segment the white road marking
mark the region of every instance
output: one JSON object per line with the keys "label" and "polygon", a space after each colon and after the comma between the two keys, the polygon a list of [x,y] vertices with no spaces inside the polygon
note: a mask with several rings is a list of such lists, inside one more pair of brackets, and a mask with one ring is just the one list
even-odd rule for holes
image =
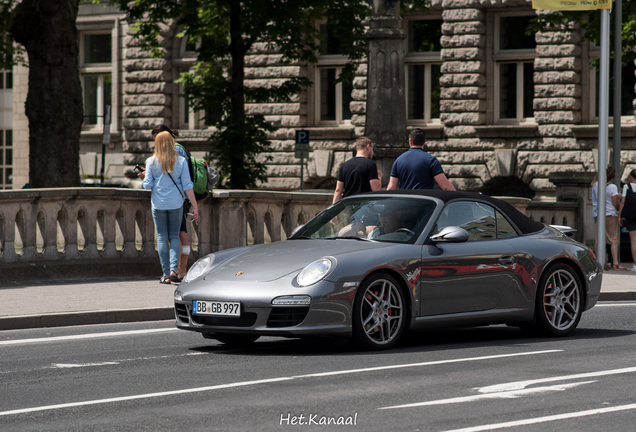
{"label": "white road marking", "polygon": [[492,393],[506,391],[511,391],[523,389],[528,386],[535,384],[556,381],[569,380],[585,378],[589,378],[603,376],[636,372],[636,367],[629,367],[631,368],[626,368],[593,372],[570,375],[551,377],[546,378],[514,382],[489,386],[475,389],[482,393]]}
{"label": "white road marking", "polygon": [[279,378],[233,383],[213,386],[162,392],[145,394],[112,398],[96,400],[53,405],[0,412],[0,416],[28,413],[40,411],[100,404],[126,401],[138,399],[153,398],[174,395],[178,395],[190,393],[231,388],[247,386],[290,380],[295,379],[292,377]]}
{"label": "white road marking", "polygon": [[36,343],[44,343],[58,341],[74,340],[93,339],[106,337],[134,335],[141,334],[163,332],[174,331],[179,330],[176,328],[164,328],[160,329],[155,329],[137,330],[116,332],[87,334],[63,336],[44,338],[10,340],[0,341],[0,346],[7,345],[31,344]]}
{"label": "white road marking", "polygon": [[636,302],[632,302],[633,303],[598,303],[593,307],[595,308],[599,307],[603,307],[630,306],[636,306]]}
{"label": "white road marking", "polygon": [[533,418],[508,422],[457,429],[446,431],[444,432],[476,432],[499,429],[548,422],[553,421],[601,414],[636,409],[636,404],[629,404],[620,406],[596,409],[591,410],[568,413],[549,416]]}
{"label": "white road marking", "polygon": [[116,365],[120,364],[117,362],[102,362],[100,363],[95,363],[73,364],[53,364],[54,369],[55,368],[70,368],[89,367],[97,366],[112,365]]}
{"label": "white road marking", "polygon": [[[125,359],[121,359],[98,363],[70,364],[53,364],[49,366],[24,370],[19,371],[23,373],[28,373],[40,370],[61,368],[84,367],[92,367],[110,365],[117,365],[126,362],[141,361],[159,359],[172,358],[188,356],[192,356],[207,355],[207,353],[201,352],[195,352],[189,353],[182,354],[161,356],[143,357]],[[12,374],[16,372],[15,370],[8,370],[4,371],[0,371],[0,374]]]}
{"label": "white road marking", "polygon": [[503,358],[509,357],[530,355],[552,353],[561,352],[564,350],[546,350],[544,351],[539,351],[520,353],[497,355],[478,357],[460,359],[435,361],[400,365],[383,366],[370,368],[349,370],[343,371],[326,372],[300,376],[297,378],[313,377],[330,376],[342,374],[349,374],[353,373],[374,371],[414,367],[453,363]]}
{"label": "white road marking", "polygon": [[174,355],[144,357],[124,359],[110,361],[97,363],[70,364],[54,364],[50,367],[46,367],[43,369],[56,368],[67,368],[86,367],[90,367],[110,365],[118,365],[124,362],[129,362],[150,360],[170,358],[189,356],[207,355],[206,353],[200,352],[193,353],[189,353]]}
{"label": "white road marking", "polygon": [[564,350],[544,350],[546,351],[525,352],[458,359],[447,360],[388,366],[319,373],[302,375],[232,383],[203,387],[137,395],[119,397],[104,399],[28,408],[0,412],[0,416],[4,416],[49,410],[126,401],[139,399],[152,398],[167,396],[224,389],[295,380],[300,379],[366,372],[393,369],[454,363],[504,358],[560,352]]}
{"label": "white road marking", "polygon": [[581,385],[595,382],[597,381],[586,381],[588,382],[583,382],[543,387],[495,393],[484,394],[430,401],[393,406],[379,408],[380,410],[402,408],[406,408],[426,406],[452,404],[470,402],[488,399],[511,399],[534,394],[561,391]]}

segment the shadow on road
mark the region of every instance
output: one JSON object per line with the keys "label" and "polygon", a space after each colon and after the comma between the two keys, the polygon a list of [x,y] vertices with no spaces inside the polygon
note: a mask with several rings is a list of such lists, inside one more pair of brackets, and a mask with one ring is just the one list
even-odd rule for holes
{"label": "shadow on road", "polygon": [[565,338],[535,337],[526,336],[518,327],[496,326],[489,327],[460,328],[411,332],[403,335],[400,341],[393,349],[386,351],[365,351],[357,349],[353,344],[342,341],[323,339],[293,339],[266,337],[260,339],[250,345],[243,347],[232,347],[213,340],[209,341],[210,345],[203,345],[189,348],[193,351],[226,355],[257,356],[318,356],[341,355],[381,355],[395,353],[433,352],[481,347],[510,346],[536,344],[538,349],[551,349],[541,344],[548,345],[553,342],[607,338],[630,336],[636,333],[636,331],[624,330],[578,328],[571,336]]}

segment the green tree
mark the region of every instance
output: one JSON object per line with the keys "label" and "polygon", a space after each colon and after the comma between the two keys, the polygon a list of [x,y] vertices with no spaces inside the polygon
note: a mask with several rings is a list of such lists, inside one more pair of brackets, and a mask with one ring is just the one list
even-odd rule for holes
{"label": "green tree", "polygon": [[[339,79],[343,81],[353,78],[356,62],[366,55],[366,46],[364,20],[372,13],[367,0],[132,0],[116,0],[116,4],[125,12],[143,46],[152,50],[154,56],[162,56],[159,49],[160,25],[173,21],[180,31],[179,36],[197,43],[198,60],[192,72],[183,74],[181,80],[184,87],[184,94],[194,109],[205,110],[208,120],[220,117],[212,142],[218,166],[223,173],[229,174],[231,188],[254,188],[258,181],[266,181],[266,166],[255,157],[269,149],[268,135],[276,128],[261,115],[246,115],[245,102],[261,103],[286,101],[312,83],[305,77],[288,79],[283,83],[266,87],[244,86],[245,56],[254,43],[264,43],[279,50],[284,64],[300,61],[317,62],[316,53],[321,51],[320,44],[321,36],[314,23],[319,20],[326,20],[334,38],[338,39],[341,53],[350,59]],[[407,0],[408,5],[423,6],[424,0]]]}
{"label": "green tree", "polygon": [[10,67],[15,60],[13,43],[6,35],[7,24],[11,18],[8,31],[15,41],[23,45],[28,56],[29,76],[29,88],[24,112],[29,120],[29,182],[31,187],[60,187],[79,186],[79,142],[83,117],[82,92],[79,76],[78,62],[79,58],[78,34],[75,23],[80,0],[55,1],[41,0],[23,0],[13,10],[13,2],[3,2],[1,10],[4,30],[1,48],[4,67]]}
{"label": "green tree", "polygon": [[[122,10],[133,23],[143,44],[159,57],[158,41],[161,24],[174,20],[183,30],[180,36],[199,42],[197,63],[193,72],[182,77],[186,95],[194,109],[204,109],[210,116],[224,112],[213,142],[220,168],[230,175],[231,188],[255,187],[257,181],[266,181],[265,165],[256,161],[256,155],[268,149],[267,133],[276,129],[261,116],[245,114],[245,101],[260,103],[287,100],[302,88],[311,84],[307,78],[290,79],[281,85],[267,88],[246,88],[243,81],[246,53],[256,41],[279,48],[285,62],[302,61],[316,62],[315,52],[320,52],[320,34],[313,25],[315,20],[326,19],[340,45],[341,52],[350,59],[340,78],[340,82],[352,78],[355,65],[366,53],[363,21],[370,13],[368,0],[158,0],[109,0]],[[39,0],[0,0],[0,66],[8,68],[20,61],[22,48],[14,45],[7,32],[26,49],[29,68],[29,89],[26,105],[30,136],[30,187],[54,187],[75,186],[79,184],[79,141],[83,119],[82,93],[78,67],[79,41],[75,22],[80,0],[55,1]],[[403,8],[424,10],[425,0],[402,0]]]}

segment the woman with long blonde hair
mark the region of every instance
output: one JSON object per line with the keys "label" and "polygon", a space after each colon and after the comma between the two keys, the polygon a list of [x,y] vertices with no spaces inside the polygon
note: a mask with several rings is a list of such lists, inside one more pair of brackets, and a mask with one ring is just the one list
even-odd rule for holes
{"label": "woman with long blonde hair", "polygon": [[186,160],[176,152],[174,139],[168,131],[157,134],[155,141],[155,147],[153,156],[147,159],[143,182],[143,188],[152,190],[151,198],[153,218],[157,232],[158,251],[163,273],[159,283],[171,284],[170,276],[177,273],[180,244],[179,237],[184,200],[188,197],[192,205],[193,219],[198,223],[198,208],[193,190],[193,185]]}

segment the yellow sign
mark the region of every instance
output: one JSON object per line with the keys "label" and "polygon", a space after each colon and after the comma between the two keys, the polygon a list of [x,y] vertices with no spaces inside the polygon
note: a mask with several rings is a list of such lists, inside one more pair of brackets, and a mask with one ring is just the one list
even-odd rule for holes
{"label": "yellow sign", "polygon": [[533,9],[540,10],[557,10],[561,11],[572,10],[587,10],[608,9],[612,9],[612,0],[533,0],[532,5]]}

